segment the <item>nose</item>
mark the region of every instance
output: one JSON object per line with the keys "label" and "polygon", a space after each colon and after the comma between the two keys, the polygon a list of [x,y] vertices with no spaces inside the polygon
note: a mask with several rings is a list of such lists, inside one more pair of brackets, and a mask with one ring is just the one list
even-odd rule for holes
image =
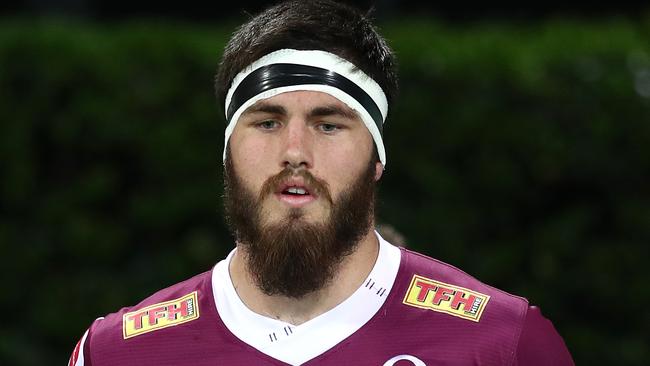
{"label": "nose", "polygon": [[308,168],[312,168],[313,158],[313,145],[312,137],[305,122],[299,119],[294,120],[290,120],[285,129],[282,154],[282,167],[291,166],[295,168],[301,167]]}

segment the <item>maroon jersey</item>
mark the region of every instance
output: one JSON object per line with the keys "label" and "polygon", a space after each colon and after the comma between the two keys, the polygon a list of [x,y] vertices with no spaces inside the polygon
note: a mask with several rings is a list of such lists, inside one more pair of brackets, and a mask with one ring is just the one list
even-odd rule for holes
{"label": "maroon jersey", "polygon": [[550,322],[542,316],[538,308],[530,307],[526,300],[486,285],[454,267],[419,254],[392,246],[380,238],[380,252],[375,266],[362,286],[349,298],[335,308],[303,324],[297,326],[264,317],[249,310],[238,298],[229,277],[228,264],[232,254],[212,270],[160,291],[134,306],[96,320],[77,345],[69,362],[69,366],[139,365],[418,365],[574,365],[563,341]]}

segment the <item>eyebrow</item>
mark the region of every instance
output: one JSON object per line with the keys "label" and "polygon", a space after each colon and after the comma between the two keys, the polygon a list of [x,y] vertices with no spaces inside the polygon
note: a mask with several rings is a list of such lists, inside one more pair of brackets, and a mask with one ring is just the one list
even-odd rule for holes
{"label": "eyebrow", "polygon": [[286,109],[282,106],[274,104],[262,103],[257,103],[252,106],[246,109],[242,114],[242,116],[255,113],[265,113],[285,116],[287,113]]}
{"label": "eyebrow", "polygon": [[343,117],[347,119],[353,120],[358,119],[358,115],[352,110],[348,108],[342,108],[338,106],[334,105],[328,105],[321,107],[317,107],[311,110],[309,114],[309,118],[317,117],[338,116]]}
{"label": "eyebrow", "polygon": [[[335,116],[339,116],[347,119],[354,120],[359,118],[357,114],[351,109],[338,106],[331,104],[333,105],[328,105],[317,107],[311,110],[308,115],[308,118]],[[287,116],[287,110],[283,106],[275,104],[265,103],[259,103],[259,102],[245,110],[242,114],[242,116],[256,113],[265,113],[283,116]]]}

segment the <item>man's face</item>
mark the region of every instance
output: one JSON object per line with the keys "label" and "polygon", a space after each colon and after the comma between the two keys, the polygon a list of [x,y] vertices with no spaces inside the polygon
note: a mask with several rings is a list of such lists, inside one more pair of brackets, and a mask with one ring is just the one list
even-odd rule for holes
{"label": "man's face", "polygon": [[[288,167],[297,173],[305,171],[316,178],[317,182],[308,182],[301,174],[295,174],[282,181],[262,198],[263,224],[275,223],[291,214],[300,213],[305,221],[313,223],[323,223],[330,215],[332,202],[367,168],[373,152],[373,140],[367,129],[354,111],[337,99],[325,93],[309,91],[295,91],[281,94],[259,102],[243,113],[234,130],[229,143],[232,162],[243,184],[251,191],[260,194],[265,182]],[[377,180],[381,172],[381,166],[377,165],[375,175]]]}
{"label": "man's face", "polygon": [[383,167],[373,159],[373,141],[367,129],[354,111],[332,96],[321,92],[298,91],[281,94],[259,102],[243,113],[230,138],[226,164],[226,196],[225,203],[230,225],[247,255],[249,268],[261,289],[268,294],[280,294],[293,297],[299,297],[316,290],[330,279],[341,259],[352,251],[361,237],[370,230],[374,211],[374,187]]}

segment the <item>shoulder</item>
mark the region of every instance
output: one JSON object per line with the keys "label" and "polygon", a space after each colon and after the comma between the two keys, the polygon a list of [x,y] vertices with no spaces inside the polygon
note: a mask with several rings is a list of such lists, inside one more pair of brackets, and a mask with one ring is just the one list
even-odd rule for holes
{"label": "shoulder", "polygon": [[[402,249],[402,265],[400,271],[409,277],[411,289],[419,290],[423,286],[427,288],[435,287],[437,291],[448,292],[450,296],[459,298],[463,295],[475,297],[476,305],[481,307],[475,309],[477,313],[471,313],[479,318],[485,313],[497,314],[501,316],[507,315],[512,321],[523,323],[528,305],[527,299],[509,293],[484,283],[454,266],[441,261],[407,249]],[[444,299],[448,296],[438,295],[439,298]]]}
{"label": "shoulder", "polygon": [[484,338],[481,342],[491,343],[490,350],[500,350],[508,364],[521,365],[573,365],[571,357],[562,339],[548,319],[544,318],[538,308],[529,304],[527,299],[509,293],[484,283],[456,267],[413,251],[402,249],[401,284],[404,294],[403,303],[418,308],[473,321],[463,323],[465,331],[473,328],[475,337]]}
{"label": "shoulder", "polygon": [[405,314],[428,326],[424,328],[444,334],[457,335],[441,342],[443,348],[452,349],[457,346],[457,336],[461,335],[468,355],[474,355],[483,361],[494,364],[512,365],[518,342],[524,323],[528,306],[527,300],[488,285],[453,266],[427,256],[407,250],[402,250],[402,261],[398,278],[398,289],[403,294],[399,299],[406,306]]}
{"label": "shoulder", "polygon": [[[210,296],[206,290],[210,289],[209,283],[211,270],[158,291],[144,299],[136,305],[129,307],[125,307],[114,313],[109,314],[102,319],[95,331],[95,335],[104,332],[113,332],[117,329],[126,339],[130,336],[129,332],[131,327],[138,328],[138,326],[145,331],[148,331],[147,326],[150,323],[147,318],[151,317],[155,321],[157,326],[161,324],[162,315],[169,315],[168,312],[174,309],[182,309],[189,306],[188,313],[193,312],[192,305],[197,303],[200,291],[201,297]],[[178,320],[184,314],[175,314],[174,320]],[[173,318],[169,316],[165,319]],[[140,329],[132,329],[136,331]]]}
{"label": "shoulder", "polygon": [[125,307],[115,312],[95,320],[91,325],[77,345],[70,360],[69,365],[73,366],[90,365],[90,359],[109,352],[125,345],[124,340],[144,334],[190,322],[199,318],[201,309],[211,305],[212,300],[211,287],[211,271],[208,271],[158,291],[133,306]]}

